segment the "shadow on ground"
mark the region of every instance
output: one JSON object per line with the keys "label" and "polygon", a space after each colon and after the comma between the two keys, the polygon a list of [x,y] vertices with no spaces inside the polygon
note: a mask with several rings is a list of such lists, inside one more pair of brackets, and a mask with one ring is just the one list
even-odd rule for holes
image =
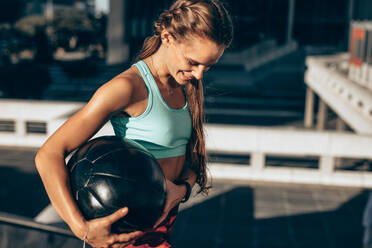
{"label": "shadow on ground", "polygon": [[[368,191],[345,188],[332,188],[320,186],[279,185],[267,184],[262,185],[234,186],[219,183],[216,187],[228,189],[207,198],[201,198],[180,212],[173,231],[172,241],[177,248],[191,247],[196,248],[214,247],[291,248],[315,247],[324,248],[355,248],[362,247],[361,243],[363,230],[361,224],[362,215],[368,196]],[[1,168],[1,183],[9,183],[9,188],[12,193],[1,194],[1,211],[8,211],[14,214],[32,216],[47,204],[47,198],[37,175],[20,175],[14,170]],[[78,240],[53,234],[44,233],[1,223],[0,228],[0,244],[1,248],[20,247],[29,247],[68,248],[82,247],[82,242]]]}
{"label": "shadow on ground", "polygon": [[33,217],[37,215],[48,203],[49,205],[49,200],[43,186],[39,176],[35,173],[23,172],[16,168],[10,167],[0,167],[0,211],[12,213],[28,217]]}
{"label": "shadow on ground", "polygon": [[[173,241],[176,248],[191,247],[236,247],[259,248],[266,247],[288,248],[313,247],[324,248],[339,247],[352,248],[362,247],[362,236],[363,232],[361,221],[364,208],[368,195],[366,191],[362,191],[358,194],[331,211],[318,211],[302,214],[291,214],[291,207],[287,206],[286,215],[270,218],[255,218],[255,212],[267,211],[273,213],[280,213],[281,204],[277,204],[282,201],[281,196],[271,195],[272,199],[257,199],[254,188],[248,187],[239,187],[183,211],[178,216],[173,235]],[[312,206],[306,206],[306,204],[324,204],[315,208],[325,208],[330,202],[315,203],[311,199],[307,202],[300,198],[297,202],[293,202],[292,212],[301,212],[301,208],[305,211],[311,211]],[[255,209],[254,199],[260,201],[264,200],[268,204],[262,209]],[[290,205],[292,200],[286,199]],[[298,204],[297,210],[293,207]]]}

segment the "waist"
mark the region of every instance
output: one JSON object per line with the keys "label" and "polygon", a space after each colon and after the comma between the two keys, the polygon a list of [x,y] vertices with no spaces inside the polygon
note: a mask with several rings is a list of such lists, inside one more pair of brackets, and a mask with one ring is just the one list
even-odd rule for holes
{"label": "waist", "polygon": [[168,158],[164,158],[158,159],[157,160],[159,163],[166,178],[167,179],[173,182],[174,181],[180,177],[183,170],[184,165],[185,161],[185,156],[183,155],[181,156]]}

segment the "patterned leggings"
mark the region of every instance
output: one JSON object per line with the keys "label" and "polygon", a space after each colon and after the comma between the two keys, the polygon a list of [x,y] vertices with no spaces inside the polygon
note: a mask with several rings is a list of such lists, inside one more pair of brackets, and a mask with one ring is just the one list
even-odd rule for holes
{"label": "patterned leggings", "polygon": [[125,247],[132,248],[169,248],[171,247],[170,240],[170,236],[172,228],[178,212],[178,208],[179,206],[178,205],[175,207],[170,211],[168,216],[166,220],[154,230],[146,231],[143,235],[136,239],[134,243]]}

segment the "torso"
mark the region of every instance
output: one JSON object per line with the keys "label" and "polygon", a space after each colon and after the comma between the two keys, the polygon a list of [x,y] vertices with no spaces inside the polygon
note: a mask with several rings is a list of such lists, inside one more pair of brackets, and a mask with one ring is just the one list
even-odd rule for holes
{"label": "torso", "polygon": [[[128,76],[135,81],[135,89],[130,103],[124,110],[115,113],[121,115],[127,115],[133,117],[138,116],[145,112],[148,102],[148,94],[147,89],[139,71],[134,65],[132,67],[115,77]],[[180,175],[182,171],[185,160],[185,155],[180,156],[168,158],[162,158],[157,160],[161,167],[165,176],[168,180],[173,181],[177,179]],[[168,95],[164,89],[157,80],[155,80],[157,84],[161,94],[164,100],[168,105],[170,107],[176,109],[181,108],[185,105],[186,101],[185,97],[181,88],[175,89],[173,95]]]}

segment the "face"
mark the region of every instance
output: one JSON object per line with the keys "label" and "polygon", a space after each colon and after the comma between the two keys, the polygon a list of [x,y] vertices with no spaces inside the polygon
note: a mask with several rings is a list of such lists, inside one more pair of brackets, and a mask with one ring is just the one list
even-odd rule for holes
{"label": "face", "polygon": [[167,49],[167,64],[169,71],[171,75],[179,84],[184,85],[188,83],[193,79],[197,79],[198,80],[202,79],[204,72],[209,70],[211,66],[217,63],[224,51],[225,47],[217,44],[209,39],[205,38],[197,37],[193,37],[193,38],[184,42],[180,43],[173,39],[168,40]]}

